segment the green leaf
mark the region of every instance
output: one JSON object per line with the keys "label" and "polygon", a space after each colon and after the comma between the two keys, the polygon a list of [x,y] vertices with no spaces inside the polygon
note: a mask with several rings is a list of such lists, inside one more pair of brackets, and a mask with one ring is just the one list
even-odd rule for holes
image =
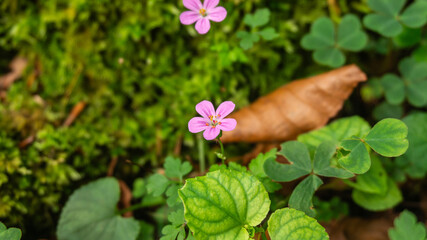
{"label": "green leaf", "polygon": [[244,31],[241,31],[237,32],[237,37],[241,39],[240,44],[241,48],[242,48],[245,50],[247,50],[253,47],[253,44],[259,41],[259,35],[255,33],[251,33]]}
{"label": "green leaf", "polygon": [[256,14],[246,14],[243,20],[245,24],[246,24],[253,28],[257,27],[262,26],[268,23],[270,17],[270,13],[269,9],[265,8],[261,9],[259,9],[254,13]]}
{"label": "green leaf", "polygon": [[314,153],[315,149],[323,142],[330,141],[336,144],[345,139],[353,136],[357,136],[361,137],[368,133],[371,128],[369,124],[362,118],[358,116],[354,116],[352,117],[342,118],[334,121],[328,125],[320,129],[312,131],[308,133],[302,134],[298,136],[298,141],[299,141],[307,145],[310,151]]}
{"label": "green leaf", "polygon": [[358,174],[362,174],[368,171],[371,165],[371,161],[370,159],[368,150],[364,143],[359,139],[350,139],[341,141],[341,146],[346,150],[351,152],[338,159],[339,164],[346,169],[351,172]]}
{"label": "green leaf", "polygon": [[309,34],[304,36],[301,42],[302,47],[309,50],[318,50],[328,48],[332,48],[335,43],[335,32],[333,23],[330,19],[325,17],[321,17],[316,20],[312,25]]}
{"label": "green leaf", "polygon": [[189,162],[185,162],[181,163],[181,160],[178,158],[170,157],[170,156],[166,158],[164,166],[166,176],[170,177],[171,178],[178,178],[182,180],[183,176],[184,176],[191,172],[192,168],[191,164]]}
{"label": "green leaf", "polygon": [[402,9],[406,1],[407,0],[368,0],[368,4],[371,9],[389,16],[394,16],[394,17],[398,16],[398,15]]}
{"label": "green leaf", "polygon": [[387,192],[384,194],[374,194],[368,193],[355,189],[352,194],[352,198],[357,204],[366,209],[373,211],[382,211],[391,208],[395,206],[402,201],[402,196],[400,191],[395,182],[389,178],[388,179],[387,188]]}
{"label": "green leaf", "polygon": [[400,17],[400,19],[402,23],[409,27],[414,28],[418,28],[423,26],[427,21],[427,3],[426,1],[422,1],[418,0],[420,1],[416,1],[406,8],[403,12]]}
{"label": "green leaf", "polygon": [[180,186],[176,184],[171,184],[166,191],[167,201],[166,201],[169,207],[172,207],[176,205],[181,202],[179,198],[178,191],[181,186]]}
{"label": "green leaf", "polygon": [[283,208],[275,211],[271,216],[268,222],[268,232],[272,240],[292,239],[305,240],[325,240],[329,239],[329,237],[325,230],[315,219],[305,215],[303,212],[290,208]]}
{"label": "green leaf", "polygon": [[401,118],[404,112],[402,105],[392,105],[385,101],[384,102],[374,108],[373,112],[373,116],[377,121],[387,118]]}
{"label": "green leaf", "polygon": [[[409,115],[402,120],[408,127],[408,140],[410,143],[408,150],[403,156],[408,160],[411,167],[415,170],[421,171],[416,177],[422,177],[426,174],[427,170],[427,113],[423,112],[417,112]],[[413,171],[407,171],[412,177],[415,172]]]}
{"label": "green leaf", "polygon": [[247,172],[247,168],[246,167],[239,164],[235,162],[230,162],[228,166],[229,169],[232,170],[244,172]]}
{"label": "green leaf", "polygon": [[275,30],[275,29],[271,27],[266,27],[268,28],[265,28],[259,32],[259,33],[264,40],[272,40],[278,37],[279,35]]}
{"label": "green leaf", "polygon": [[155,230],[154,226],[143,221],[140,221],[140,231],[137,240],[154,240],[154,234]]}
{"label": "green leaf", "polygon": [[330,166],[330,161],[333,155],[335,154],[336,150],[336,146],[333,142],[329,142],[327,141],[320,144],[315,153],[314,160],[314,166],[313,171],[315,174],[327,177],[331,177],[344,178],[342,179],[353,177],[354,175],[346,170],[333,167]]}
{"label": "green leaf", "polygon": [[312,170],[311,161],[307,147],[302,143],[295,141],[288,141],[281,145],[282,150],[277,154],[285,156],[290,163],[291,164],[281,164],[277,162],[272,158],[270,158],[265,161],[264,168],[265,173],[272,179],[277,181],[281,181],[285,182],[294,180],[302,176],[309,174]]}
{"label": "green leaf", "polygon": [[139,222],[131,218],[124,218],[116,213],[116,206],[120,197],[120,193],[119,184],[117,180],[113,178],[104,178],[88,184],[75,191],[70,197],[62,211],[59,221],[57,232],[58,239],[65,240],[67,239],[72,240],[98,239],[109,240],[127,240],[136,239],[139,232]]}
{"label": "green leaf", "polygon": [[0,239],[3,240],[20,240],[22,235],[22,233],[20,229],[16,228],[9,228],[7,229],[5,225],[1,222],[0,223]]}
{"label": "green leaf", "polygon": [[266,174],[264,171],[264,164],[267,159],[270,158],[276,159],[277,148],[274,148],[268,152],[258,154],[258,156],[250,162],[249,167],[250,170],[255,176],[263,178],[268,176]]}
{"label": "green leaf", "polygon": [[423,44],[425,45],[422,45],[418,48],[412,52],[412,58],[419,62],[424,61],[422,62],[427,62],[427,44]]}
{"label": "green leaf", "polygon": [[143,196],[145,194],[146,190],[146,186],[145,182],[143,178],[136,178],[133,184],[132,196],[135,198],[139,198]]}
{"label": "green leaf", "polygon": [[289,201],[289,207],[305,212],[309,216],[313,217],[317,214],[313,208],[312,199],[315,192],[323,183],[321,179],[315,175],[310,175],[297,185],[292,194]]}
{"label": "green leaf", "polygon": [[412,28],[404,27],[402,32],[398,35],[393,38],[393,43],[394,41],[395,45],[401,48],[405,48],[410,47],[415,45],[421,41],[421,28],[415,28],[417,29]]}
{"label": "green leaf", "polygon": [[384,15],[375,13],[371,14],[369,14],[364,17],[363,22],[366,27],[379,33],[384,36],[388,37],[392,37],[396,36],[402,32],[403,28],[401,24],[395,19],[389,16]]}
{"label": "green leaf", "polygon": [[390,119],[384,119],[377,123],[363,140],[370,146],[373,150],[381,155],[388,157],[392,157],[399,156],[405,153],[408,148],[409,144],[406,138],[408,133],[408,129],[406,125],[400,120],[396,119],[388,118]]}
{"label": "green leaf", "polygon": [[351,51],[360,51],[366,46],[368,38],[366,33],[362,30],[360,22],[357,16],[351,14],[347,14],[342,18],[341,22],[338,27],[338,32],[337,43],[339,47]]}
{"label": "green leaf", "polygon": [[159,174],[154,174],[150,176],[147,181],[147,189],[148,193],[150,193],[154,196],[159,196],[163,194],[166,190],[170,183],[168,179],[163,175]]}
{"label": "green leaf", "polygon": [[378,194],[385,194],[388,188],[387,183],[387,178],[388,180],[387,174],[381,163],[381,162],[375,154],[371,154],[371,159],[372,163],[370,169],[365,173],[357,176],[356,181],[357,182],[345,181],[345,183],[352,187],[356,189],[367,193]]}
{"label": "green leaf", "polygon": [[246,172],[242,172],[231,170],[218,170],[220,171],[211,172],[204,176],[187,180],[183,188],[179,190],[179,194],[185,206],[185,218],[189,227],[194,234],[195,238],[200,240],[209,239],[228,239],[245,240],[250,238],[245,228],[246,225],[255,226],[261,223],[268,213],[270,205],[268,194],[263,186],[256,177]]}
{"label": "green leaf", "polygon": [[313,59],[320,64],[324,64],[328,66],[336,68],[342,66],[345,62],[345,57],[343,53],[338,49],[336,48],[325,48],[327,49],[322,49],[318,50],[313,53]]}
{"label": "green leaf", "polygon": [[404,83],[400,78],[393,74],[386,74],[380,80],[385,92],[386,101],[393,105],[401,104],[404,100],[405,96],[405,87]]}
{"label": "green leaf", "polygon": [[426,229],[425,225],[419,222],[417,224],[417,219],[415,215],[407,210],[404,210],[394,221],[394,228],[388,230],[388,234],[391,240],[426,240]]}

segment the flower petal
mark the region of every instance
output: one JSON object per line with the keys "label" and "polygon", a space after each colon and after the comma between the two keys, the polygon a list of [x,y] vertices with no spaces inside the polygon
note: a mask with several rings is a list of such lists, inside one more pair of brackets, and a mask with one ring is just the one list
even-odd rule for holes
{"label": "flower petal", "polygon": [[210,116],[214,116],[215,114],[215,110],[213,105],[210,101],[204,100],[196,105],[196,110],[199,114],[205,118],[209,119]]}
{"label": "flower petal", "polygon": [[202,7],[202,5],[200,1],[201,0],[183,0],[183,4],[186,8],[194,11],[199,12]]}
{"label": "flower petal", "polygon": [[210,127],[208,128],[204,131],[203,135],[206,140],[212,140],[216,138],[219,134],[220,133],[220,129],[217,127]]}
{"label": "flower petal", "polygon": [[221,22],[222,21],[226,18],[227,14],[227,12],[225,8],[223,7],[217,7],[213,9],[210,9],[208,12],[208,18],[213,21],[217,22]]}
{"label": "flower petal", "polygon": [[218,5],[219,1],[220,0],[204,0],[203,7],[204,8],[207,10],[215,8]]}
{"label": "flower petal", "polygon": [[180,19],[181,23],[185,25],[189,25],[192,24],[201,18],[200,14],[198,12],[192,11],[186,11],[182,13],[181,12]]}
{"label": "flower petal", "polygon": [[199,34],[205,34],[209,31],[210,27],[210,23],[208,19],[209,18],[200,18],[196,23],[195,28]]}
{"label": "flower petal", "polygon": [[222,103],[221,103],[217,109],[215,115],[220,115],[218,119],[222,119],[226,117],[228,115],[234,110],[235,106],[236,105],[232,102],[230,101],[226,101]]}
{"label": "flower petal", "polygon": [[235,129],[237,122],[235,119],[231,118],[227,118],[220,121],[221,124],[219,125],[216,126],[218,126],[220,130],[226,131],[230,131]]}
{"label": "flower petal", "polygon": [[207,121],[207,119],[200,117],[193,117],[188,123],[188,128],[191,133],[197,133],[202,131],[210,127],[206,125]]}

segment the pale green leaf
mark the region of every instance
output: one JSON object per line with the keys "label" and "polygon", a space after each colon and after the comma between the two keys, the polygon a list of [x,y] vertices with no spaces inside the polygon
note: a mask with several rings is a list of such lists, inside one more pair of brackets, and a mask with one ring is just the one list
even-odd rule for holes
{"label": "pale green leaf", "polygon": [[368,133],[370,129],[370,125],[362,118],[358,116],[353,116],[339,119],[334,121],[326,126],[320,129],[312,131],[308,133],[302,134],[298,136],[298,141],[299,141],[307,145],[310,151],[314,153],[315,149],[323,142],[330,141],[336,144],[345,139],[353,136],[357,136],[361,137]]}
{"label": "pale green leaf", "polygon": [[195,238],[199,240],[212,239],[225,239],[248,240],[249,236],[245,226],[256,226],[265,218],[269,210],[270,202],[268,195],[263,185],[259,182],[257,178],[249,173],[230,170],[220,170],[208,173],[206,176],[187,179],[184,187],[178,192],[185,206],[185,218],[189,227],[194,234]]}
{"label": "pale green leaf", "polygon": [[324,183],[320,178],[315,175],[310,175],[297,185],[298,186],[294,189],[289,201],[289,207],[305,212],[309,216],[313,217],[317,214],[313,209],[312,199],[316,190]]}
{"label": "pale green leaf", "polygon": [[252,28],[262,26],[268,23],[270,17],[270,13],[269,9],[265,8],[261,9],[259,9],[253,14],[246,14],[243,20],[244,23],[252,27]]}
{"label": "pale green leaf", "polygon": [[159,174],[154,174],[150,176],[147,181],[147,192],[153,194],[153,196],[159,196],[164,193],[166,189],[169,185],[170,183],[168,179],[163,175]]}
{"label": "pale green leaf", "polygon": [[275,29],[271,27],[266,27],[268,28],[265,28],[259,32],[259,33],[264,40],[272,40],[278,37],[279,35],[275,30]]}
{"label": "pale green leaf", "polygon": [[327,177],[348,178],[355,176],[351,173],[343,169],[333,167],[332,168],[330,163],[332,156],[335,154],[336,150],[336,145],[332,142],[330,142],[326,141],[319,145],[319,146],[316,150],[314,157],[314,160],[313,165],[314,163],[313,171],[315,174]]}
{"label": "pale green leaf", "polygon": [[178,158],[170,157],[170,156],[166,158],[164,165],[166,177],[167,176],[171,178],[177,178],[181,179],[186,175],[191,172],[192,168],[191,164],[189,162],[185,162],[181,163],[181,160]]}
{"label": "pale green leaf", "polygon": [[374,13],[373,14],[369,14],[364,17],[363,22],[366,27],[372,30],[376,31],[382,35],[388,37],[392,37],[396,36],[402,32],[403,28],[401,24],[394,18],[380,14]]}
{"label": "pale green leaf", "polygon": [[388,233],[391,240],[426,240],[426,229],[425,225],[420,222],[417,223],[417,219],[415,215],[407,210],[404,210],[394,221],[394,228],[389,229]]}
{"label": "pale green leaf", "polygon": [[328,48],[324,49],[316,50],[313,54],[313,59],[320,64],[323,64],[334,68],[342,66],[345,62],[345,56],[339,49],[335,48]]}
{"label": "pale green leaf", "polygon": [[356,189],[367,193],[378,194],[385,194],[388,188],[387,183],[387,178],[388,180],[387,174],[380,161],[376,155],[371,154],[371,166],[369,170],[365,173],[357,176],[356,182],[349,181],[345,181],[345,183],[352,187]]}
{"label": "pale green leaf", "polygon": [[358,139],[350,139],[341,141],[341,146],[346,150],[351,152],[338,159],[339,164],[346,169],[351,172],[358,174],[362,174],[368,171],[371,165],[371,161],[369,155],[368,149],[362,141]]}
{"label": "pale green leaf", "polygon": [[406,125],[401,121],[397,119],[388,118],[381,121],[377,123],[363,140],[376,152],[383,156],[392,157],[399,156],[405,153],[408,148],[409,144],[407,139],[408,129]]}
{"label": "pale green leaf", "polygon": [[0,239],[3,240],[20,240],[22,235],[22,233],[20,229],[16,228],[9,228],[7,229],[5,225],[1,222],[0,223]]}
{"label": "pale green leaf", "polygon": [[264,170],[264,164],[267,159],[270,158],[276,159],[277,148],[274,148],[268,152],[258,154],[258,156],[250,162],[249,167],[250,170],[255,176],[260,177],[267,177],[267,176]]}
{"label": "pale green leaf", "polygon": [[329,237],[325,230],[315,219],[305,215],[303,212],[290,208],[283,208],[275,211],[271,216],[268,222],[268,232],[272,240],[281,240],[285,239],[294,240],[325,240],[329,239]]}
{"label": "pale green leaf", "polygon": [[131,218],[124,218],[116,213],[116,206],[120,197],[120,193],[119,184],[117,180],[113,178],[104,178],[88,184],[77,190],[71,195],[61,213],[57,231],[58,240],[91,240],[95,239],[112,240],[133,240],[137,238],[139,231],[139,222]]}
{"label": "pale green leaf", "polygon": [[374,194],[368,193],[355,189],[352,194],[352,198],[357,204],[366,209],[373,211],[382,211],[391,208],[395,206],[402,201],[402,195],[399,189],[394,181],[389,178],[388,177],[387,190],[385,194]]}

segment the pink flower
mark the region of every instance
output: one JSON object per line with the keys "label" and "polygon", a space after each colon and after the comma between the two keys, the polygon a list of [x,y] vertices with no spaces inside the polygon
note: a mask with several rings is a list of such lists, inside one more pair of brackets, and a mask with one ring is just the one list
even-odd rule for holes
{"label": "pink flower", "polygon": [[209,101],[204,100],[196,105],[196,111],[203,117],[195,117],[190,120],[188,124],[189,131],[193,133],[197,133],[204,130],[203,136],[207,140],[212,140],[216,138],[219,134],[221,130],[225,131],[229,131],[233,130],[236,126],[236,120],[231,118],[224,118],[228,115],[233,111],[235,107],[234,103],[230,101],[226,101],[220,104],[217,110],[215,111],[213,104]]}
{"label": "pink flower", "polygon": [[195,28],[199,34],[205,34],[209,31],[210,27],[210,20],[216,22],[220,22],[224,20],[227,14],[226,8],[221,7],[217,7],[219,0],[204,0],[203,6],[199,0],[183,0],[183,5],[191,11],[184,11],[180,16],[180,20],[182,24],[187,25],[193,24],[196,21]]}

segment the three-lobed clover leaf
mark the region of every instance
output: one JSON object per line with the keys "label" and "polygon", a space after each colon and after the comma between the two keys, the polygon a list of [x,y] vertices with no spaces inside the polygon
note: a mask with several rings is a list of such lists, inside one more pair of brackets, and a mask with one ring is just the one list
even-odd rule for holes
{"label": "three-lobed clover leaf", "polygon": [[393,74],[387,74],[381,78],[381,82],[383,86],[385,93],[385,97],[387,101],[391,104],[396,105],[402,103],[407,96],[409,103],[417,107],[421,107],[427,105],[427,71],[424,70],[427,69],[427,63],[423,62],[417,62],[411,58],[406,58],[399,63],[399,69],[401,73],[402,77],[398,77],[397,75]]}
{"label": "three-lobed clover leaf", "polygon": [[265,8],[263,9],[259,9],[253,14],[246,14],[243,21],[246,25],[250,26],[252,30],[250,32],[244,31],[238,31],[236,35],[241,40],[240,45],[245,51],[253,47],[254,43],[258,42],[261,36],[265,40],[269,41],[279,36],[275,29],[271,27],[267,27],[259,31],[256,29],[267,24],[270,18],[270,13],[269,9]]}
{"label": "three-lobed clover leaf", "polygon": [[6,228],[6,227],[1,221],[0,224],[0,239],[3,240],[20,240],[22,235],[22,233],[20,229],[16,228]]}
{"label": "three-lobed clover leaf", "polygon": [[139,222],[132,218],[123,218],[116,212],[116,207],[120,197],[120,192],[118,180],[109,177],[97,180],[84,186],[77,190],[71,195],[61,213],[57,230],[57,235],[59,240],[90,240],[94,239],[113,240],[134,240],[138,236],[139,230]]}
{"label": "three-lobed clover leaf", "polygon": [[249,234],[246,228],[251,229],[262,222],[268,213],[270,206],[270,201],[267,193],[263,185],[256,177],[249,173],[232,170],[218,170],[209,173],[205,176],[187,179],[183,188],[179,190],[179,195],[183,202],[185,209],[185,217],[188,226],[193,233],[195,238],[200,240],[211,239],[226,239],[245,240],[249,239]]}
{"label": "three-lobed clover leaf", "polygon": [[388,230],[388,234],[391,240],[425,240],[427,235],[426,232],[426,228],[423,223],[418,222],[417,224],[417,219],[415,215],[407,210],[404,210],[394,221],[394,228]]}
{"label": "three-lobed clover leaf", "polygon": [[368,171],[371,165],[371,161],[369,156],[369,152],[367,147],[361,139],[355,137],[355,138],[344,140],[342,141],[340,146],[345,150],[350,152],[348,154],[338,158],[338,161],[341,166],[350,171],[357,174],[362,174]]}
{"label": "three-lobed clover leaf", "polygon": [[411,28],[418,28],[424,25],[427,21],[427,1],[421,0],[417,0],[402,11],[402,10],[407,0],[368,0],[368,5],[374,12],[364,17],[363,22],[366,27],[379,33],[387,37],[391,37],[396,36],[401,33],[403,29],[402,24]]}
{"label": "three-lobed clover leaf", "polygon": [[329,177],[348,178],[352,177],[353,174],[343,169],[332,167],[330,161],[336,151],[336,145],[332,142],[325,142],[319,145],[314,155],[314,160],[313,165],[310,156],[307,148],[303,143],[295,141],[289,141],[282,144],[282,150],[278,153],[287,158],[290,164],[281,164],[275,161],[275,158],[270,158],[265,161],[264,165],[264,169],[267,175],[272,179],[278,181],[291,181],[308,174],[311,174],[298,184],[298,185],[294,190],[289,201],[289,206],[305,212],[308,216],[314,216],[315,212],[312,208],[312,199],[315,192],[324,182],[316,175]]}
{"label": "three-lobed clover leaf", "polygon": [[283,208],[275,211],[271,216],[268,222],[268,232],[272,240],[292,239],[305,240],[325,240],[329,239],[329,237],[325,230],[315,219],[305,215],[304,212],[299,211],[291,208]]}
{"label": "three-lobed clover leaf", "polygon": [[366,34],[361,28],[361,24],[357,16],[351,14],[347,14],[342,19],[336,31],[336,29],[331,19],[326,17],[322,17],[316,20],[311,27],[309,34],[304,36],[301,42],[302,47],[309,50],[314,50],[313,58],[316,62],[333,67],[337,67],[342,66],[345,62],[345,56],[341,50],[355,51],[359,51],[363,49],[367,43],[368,38]]}

